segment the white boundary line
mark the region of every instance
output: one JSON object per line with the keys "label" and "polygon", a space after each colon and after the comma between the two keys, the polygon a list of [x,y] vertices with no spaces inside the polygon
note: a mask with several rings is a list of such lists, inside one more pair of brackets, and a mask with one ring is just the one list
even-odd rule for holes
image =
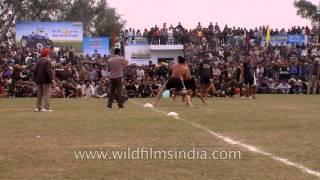
{"label": "white boundary line", "polygon": [[[229,144],[238,146],[243,148],[250,152],[251,152],[266,156],[274,160],[282,163],[288,166],[294,167],[302,171],[303,172],[314,176],[320,178],[320,172],[310,169],[301,164],[293,162],[281,157],[273,155],[272,153],[269,153],[258,148],[254,146],[242,143],[239,141],[234,140],[228,137],[224,136],[196,123],[185,119],[175,117],[177,118],[174,119],[178,119],[195,127],[204,131],[205,131],[210,134],[217,138],[222,140]],[[156,112],[161,113],[167,115],[167,112],[159,110],[155,108],[147,108]],[[143,105],[134,101],[128,101],[135,104],[143,107]]]}

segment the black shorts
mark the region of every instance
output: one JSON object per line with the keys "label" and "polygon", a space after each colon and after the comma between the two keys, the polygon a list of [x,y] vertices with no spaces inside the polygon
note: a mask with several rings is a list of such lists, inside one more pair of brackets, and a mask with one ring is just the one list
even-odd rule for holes
{"label": "black shorts", "polygon": [[253,86],[254,84],[254,78],[252,77],[248,77],[244,78],[244,84],[246,85]]}
{"label": "black shorts", "polygon": [[210,85],[211,84],[210,79],[210,77],[208,76],[200,76],[200,84],[203,85]]}
{"label": "black shorts", "polygon": [[176,91],[181,91],[183,89],[183,85],[181,79],[177,78],[171,78],[171,80],[170,78],[166,84],[166,89],[168,90],[172,89],[176,89]]}
{"label": "black shorts", "polygon": [[186,89],[194,91],[196,91],[196,89],[197,89],[195,80],[192,78],[193,79],[185,80],[184,81],[184,82]]}

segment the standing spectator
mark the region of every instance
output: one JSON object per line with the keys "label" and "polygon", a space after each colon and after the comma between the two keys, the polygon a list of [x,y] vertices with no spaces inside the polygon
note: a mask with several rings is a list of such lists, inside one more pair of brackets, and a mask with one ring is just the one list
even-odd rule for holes
{"label": "standing spectator", "polygon": [[109,97],[108,102],[107,108],[110,109],[112,108],[112,104],[115,98],[116,100],[119,108],[124,108],[123,104],[124,102],[121,92],[123,92],[122,91],[123,71],[128,64],[128,61],[124,58],[120,56],[120,49],[116,48],[114,51],[114,56],[110,58],[107,64],[108,71],[110,72],[111,88]]}
{"label": "standing spectator", "polygon": [[101,75],[103,79],[107,79],[109,77],[109,73],[106,66],[104,66],[101,71]]}
{"label": "standing spectator", "polygon": [[166,45],[168,40],[168,30],[166,28],[162,28],[164,29],[161,29],[160,34],[160,44],[162,45]]}
{"label": "standing spectator", "polygon": [[296,76],[298,71],[297,70],[296,66],[295,66],[292,64],[289,65],[289,71],[288,69],[289,74],[289,78],[290,77]]}
{"label": "standing spectator", "polygon": [[305,76],[307,72],[307,67],[304,62],[303,60],[300,60],[297,67],[297,73],[299,78],[303,80],[305,80]]}
{"label": "standing spectator", "polygon": [[154,40],[153,44],[158,45],[160,44],[160,39],[161,33],[158,27],[157,28],[157,24],[154,29],[154,33],[153,37],[154,35]]}
{"label": "standing spectator", "polygon": [[148,30],[146,28],[143,33],[143,37],[146,38],[148,38],[149,34]]}
{"label": "standing spectator", "polygon": [[132,29],[130,27],[129,30],[128,34],[127,34],[130,42],[132,42],[134,38],[134,33]]}
{"label": "standing spectator", "polygon": [[[37,62],[34,73],[35,81],[37,85],[37,100],[35,112],[50,112],[53,110],[49,109],[49,98],[50,84],[54,85],[55,83],[53,75],[53,72],[51,68],[51,63],[49,59],[48,60],[49,50],[48,48],[44,48],[41,52],[41,59]],[[42,110],[42,101],[44,101],[44,107]]]}
{"label": "standing spectator", "polygon": [[149,36],[147,36],[148,42],[148,44],[153,44],[154,38],[154,28],[151,28],[147,35]]}
{"label": "standing spectator", "polygon": [[173,38],[174,33],[174,29],[172,25],[169,27],[168,33],[167,31],[168,35],[168,44],[170,45],[174,44],[174,36]]}
{"label": "standing spectator", "polygon": [[138,69],[136,71],[137,80],[140,81],[144,79],[145,75],[145,71],[140,67],[138,67]]}
{"label": "standing spectator", "polygon": [[96,70],[94,69],[96,68],[90,67],[89,70],[88,74],[89,76],[89,80],[95,83],[96,83],[96,82],[98,79],[98,74]]}
{"label": "standing spectator", "polygon": [[308,88],[307,93],[310,94],[311,94],[311,89],[313,94],[316,94],[317,89],[319,81],[320,73],[320,67],[319,63],[320,59],[318,58],[316,58],[314,63],[311,66],[309,77]]}
{"label": "standing spectator", "polygon": [[141,30],[137,30],[136,35],[135,33],[135,37],[142,37],[142,35],[140,31]]}
{"label": "standing spectator", "polygon": [[275,81],[279,81],[280,75],[280,67],[279,62],[274,62],[272,69],[273,74],[273,78]]}

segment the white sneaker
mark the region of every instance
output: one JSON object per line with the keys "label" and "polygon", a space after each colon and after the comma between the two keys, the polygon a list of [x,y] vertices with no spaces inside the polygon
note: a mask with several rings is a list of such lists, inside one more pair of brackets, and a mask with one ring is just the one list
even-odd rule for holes
{"label": "white sneaker", "polygon": [[54,111],[50,109],[46,109],[44,108],[40,111],[43,112],[52,112]]}
{"label": "white sneaker", "polygon": [[35,112],[39,112],[41,111],[37,108],[33,111]]}
{"label": "white sneaker", "polygon": [[253,99],[250,95],[249,98],[251,101]]}

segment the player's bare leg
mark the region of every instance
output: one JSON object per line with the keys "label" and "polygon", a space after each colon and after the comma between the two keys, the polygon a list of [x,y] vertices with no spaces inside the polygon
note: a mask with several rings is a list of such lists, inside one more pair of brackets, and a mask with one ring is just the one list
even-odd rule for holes
{"label": "player's bare leg", "polygon": [[152,104],[155,106],[157,106],[162,96],[163,92],[164,92],[166,87],[164,86],[162,87],[161,88],[158,93],[156,97],[156,99],[154,103]]}
{"label": "player's bare leg", "polygon": [[177,95],[176,90],[172,90],[172,95],[174,103],[176,99],[176,97]]}
{"label": "player's bare leg", "polygon": [[250,93],[251,89],[249,85],[244,86],[247,88],[245,88],[246,90],[246,98],[249,98],[250,97]]}
{"label": "player's bare leg", "polygon": [[209,92],[209,91],[211,87],[211,85],[206,85],[204,92],[204,98],[207,99]]}
{"label": "player's bare leg", "polygon": [[201,85],[200,90],[200,92],[203,98],[206,99],[207,99],[207,92],[206,94],[207,89],[205,85]]}
{"label": "player's bare leg", "polygon": [[194,106],[191,101],[191,96],[187,94],[185,96],[184,94],[186,101],[187,105],[190,107],[194,107]]}
{"label": "player's bare leg", "polygon": [[197,92],[193,92],[196,97],[200,99],[203,103],[205,105],[207,105],[207,101],[206,100],[201,94]]}
{"label": "player's bare leg", "polygon": [[256,99],[256,95],[255,97],[256,93],[256,86],[251,86],[251,91],[253,100],[254,99]]}

